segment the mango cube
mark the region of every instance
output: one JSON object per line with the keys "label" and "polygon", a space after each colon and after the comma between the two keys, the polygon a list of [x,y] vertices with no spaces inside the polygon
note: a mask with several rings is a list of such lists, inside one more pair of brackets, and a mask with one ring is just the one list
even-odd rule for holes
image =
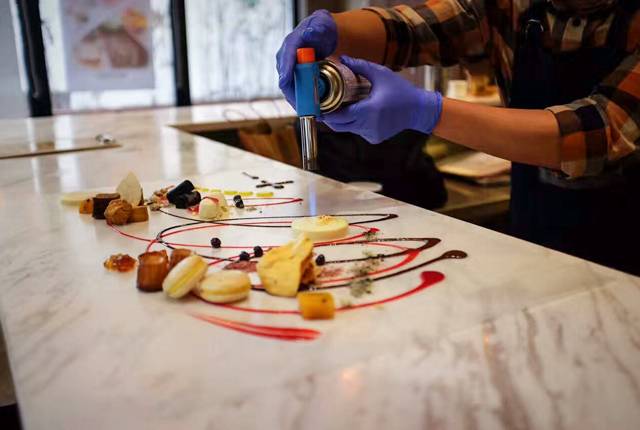
{"label": "mango cube", "polygon": [[333,319],[335,314],[335,306],[333,297],[330,293],[322,292],[302,292],[297,295],[300,313],[304,319]]}

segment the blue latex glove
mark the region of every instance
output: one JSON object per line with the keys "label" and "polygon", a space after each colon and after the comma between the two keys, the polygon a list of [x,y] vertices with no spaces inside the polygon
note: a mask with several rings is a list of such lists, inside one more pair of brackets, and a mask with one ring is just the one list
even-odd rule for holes
{"label": "blue latex glove", "polygon": [[360,135],[370,143],[377,144],[407,129],[416,130],[427,134],[431,133],[438,122],[442,108],[442,97],[440,93],[418,88],[386,67],[360,59],[342,56],[341,61],[355,73],[363,76],[371,82],[372,88],[369,97],[356,103],[344,107],[334,112],[322,115],[321,120],[336,132],[350,132]]}
{"label": "blue latex glove", "polygon": [[279,76],[279,86],[288,101],[295,110],[295,94],[293,74],[295,66],[297,62],[296,52],[298,48],[305,47],[310,47],[315,49],[316,55],[316,60],[324,59],[330,55],[335,51],[337,44],[337,26],[331,14],[326,10],[318,10],[306,18],[289,34],[285,38],[279,50],[276,55],[277,69]]}

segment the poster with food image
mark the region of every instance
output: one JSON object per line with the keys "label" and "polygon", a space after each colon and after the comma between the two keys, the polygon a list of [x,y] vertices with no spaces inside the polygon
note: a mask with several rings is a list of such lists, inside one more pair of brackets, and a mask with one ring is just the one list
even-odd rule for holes
{"label": "poster with food image", "polygon": [[60,0],[68,91],[92,91],[153,88],[155,86],[152,54],[151,19],[151,9],[150,0]]}

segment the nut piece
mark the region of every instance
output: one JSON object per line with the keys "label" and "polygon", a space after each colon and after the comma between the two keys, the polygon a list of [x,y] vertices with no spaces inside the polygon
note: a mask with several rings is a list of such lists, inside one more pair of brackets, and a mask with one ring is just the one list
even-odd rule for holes
{"label": "nut piece", "polygon": [[131,214],[133,209],[131,205],[127,202],[121,199],[117,199],[110,202],[105,211],[104,215],[108,224],[118,225],[122,225],[126,224]]}
{"label": "nut piece", "polygon": [[139,265],[137,275],[137,288],[142,291],[149,292],[159,291],[162,290],[162,284],[169,271],[169,262],[167,254],[165,250],[160,251],[144,253],[138,256]]}

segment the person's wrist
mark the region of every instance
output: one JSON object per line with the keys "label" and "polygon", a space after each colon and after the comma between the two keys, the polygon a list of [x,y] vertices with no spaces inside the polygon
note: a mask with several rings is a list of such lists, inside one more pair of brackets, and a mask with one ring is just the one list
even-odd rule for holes
{"label": "person's wrist", "polygon": [[442,109],[442,96],[439,92],[420,89],[418,91],[418,96],[417,109],[413,110],[414,117],[413,120],[413,129],[426,134],[431,134],[439,121]]}

